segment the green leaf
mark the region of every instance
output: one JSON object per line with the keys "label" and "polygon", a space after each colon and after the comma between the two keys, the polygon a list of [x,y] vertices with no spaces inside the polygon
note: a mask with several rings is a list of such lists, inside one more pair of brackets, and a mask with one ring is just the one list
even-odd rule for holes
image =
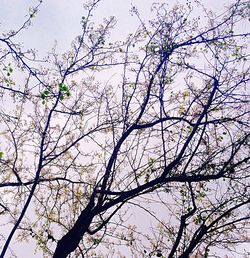
{"label": "green leaf", "polygon": [[4,154],[1,150],[0,152],[0,158],[1,160]]}
{"label": "green leaf", "polygon": [[62,83],[60,83],[59,86],[60,91],[65,91],[63,92],[69,91],[68,86],[66,84]]}
{"label": "green leaf", "polygon": [[41,98],[44,100],[46,97],[45,93],[43,93],[45,92],[41,93]]}
{"label": "green leaf", "polygon": [[99,239],[93,239],[93,243],[96,245],[100,243],[102,241]]}

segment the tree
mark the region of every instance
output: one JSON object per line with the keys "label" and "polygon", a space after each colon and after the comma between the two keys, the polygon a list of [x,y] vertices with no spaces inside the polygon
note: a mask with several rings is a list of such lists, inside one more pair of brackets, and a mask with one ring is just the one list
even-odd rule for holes
{"label": "tree", "polygon": [[[237,0],[220,15],[208,11],[199,2],[174,5],[172,9],[164,5],[156,4],[151,7],[156,17],[148,22],[144,22],[135,6],[131,13],[138,18],[140,26],[123,41],[111,42],[110,32],[115,25],[115,17],[106,18],[101,25],[95,25],[92,19],[93,11],[101,0],[93,0],[86,5],[86,15],[81,18],[82,33],[72,42],[72,48],[60,57],[54,49],[43,61],[38,61],[35,50],[27,50],[15,41],[16,37],[30,25],[42,2],[30,11],[30,15],[21,28],[1,36],[0,56],[1,121],[0,148],[1,178],[0,215],[5,223],[11,224],[12,228],[6,236],[2,234],[2,257],[4,257],[14,235],[20,242],[33,238],[46,257],[118,257],[123,251],[135,257],[217,257],[220,248],[239,253],[238,245],[249,242],[249,150],[249,74],[248,33],[245,28],[248,21],[250,6],[247,1]],[[150,229],[143,231],[139,227],[142,218],[150,221]],[[203,12],[197,17],[197,8]],[[115,73],[120,76],[111,77]]]}

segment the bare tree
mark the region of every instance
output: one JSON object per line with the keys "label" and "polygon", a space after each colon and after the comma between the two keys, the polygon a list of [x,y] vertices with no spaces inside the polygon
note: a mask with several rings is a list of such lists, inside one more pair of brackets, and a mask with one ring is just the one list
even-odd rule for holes
{"label": "bare tree", "polygon": [[[214,14],[197,1],[193,4],[178,4],[170,10],[167,6],[158,4],[152,6],[154,20],[144,21],[135,6],[131,12],[139,19],[140,27],[123,41],[112,43],[110,33],[116,22],[114,17],[106,18],[101,25],[95,25],[92,19],[93,11],[101,0],[94,0],[85,5],[86,15],[81,18],[82,32],[72,43],[72,48],[61,56],[54,49],[43,61],[39,61],[34,50],[24,50],[14,38],[29,26],[41,3],[32,9],[28,18],[21,28],[0,36],[0,91],[1,96],[0,159],[1,166],[0,177],[0,215],[3,220],[2,226],[12,225],[9,236],[1,235],[2,249],[1,257],[4,257],[14,235],[20,242],[33,238],[46,257],[122,257],[122,251],[136,257],[221,257],[220,248],[227,250],[227,254],[240,252],[237,246],[249,242],[249,150],[249,67],[248,40],[249,34],[246,30],[250,9],[248,1],[237,0],[220,15]],[[150,229],[141,230],[139,221],[150,221]],[[203,12],[197,17],[197,9]],[[120,75],[111,77],[115,73]]]}

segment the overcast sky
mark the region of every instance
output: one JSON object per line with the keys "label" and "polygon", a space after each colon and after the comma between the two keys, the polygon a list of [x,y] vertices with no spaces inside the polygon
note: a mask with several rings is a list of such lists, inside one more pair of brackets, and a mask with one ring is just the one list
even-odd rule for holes
{"label": "overcast sky", "polygon": [[[85,12],[83,8],[83,0],[76,0],[72,1],[66,0],[44,0],[36,17],[31,27],[20,35],[20,42],[22,42],[26,48],[37,48],[41,54],[47,53],[53,46],[56,39],[57,41],[59,51],[67,50],[70,46],[71,42],[81,31],[80,21]],[[103,17],[114,15],[117,19],[117,24],[116,29],[112,32],[112,37],[116,40],[125,38],[127,34],[134,31],[138,22],[136,17],[130,15],[129,11],[132,7],[132,3],[137,6],[144,19],[150,18],[150,7],[156,0],[103,0],[95,11],[94,18],[96,22],[101,22]],[[11,29],[17,29],[24,21],[30,7],[35,5],[39,2],[36,0],[1,0],[0,17],[0,31],[7,31]],[[201,2],[206,4],[207,7],[219,12],[223,5],[233,1],[225,0],[221,1],[215,0],[205,0]],[[156,2],[168,3],[170,6],[177,1],[173,0],[159,0]],[[179,0],[179,2],[185,3],[187,0]]]}

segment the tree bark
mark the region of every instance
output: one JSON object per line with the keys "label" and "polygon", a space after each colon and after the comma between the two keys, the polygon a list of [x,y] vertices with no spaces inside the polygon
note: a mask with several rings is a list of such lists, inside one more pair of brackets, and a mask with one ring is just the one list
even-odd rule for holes
{"label": "tree bark", "polygon": [[86,207],[81,213],[73,227],[69,230],[67,234],[66,234],[59,240],[53,256],[53,258],[65,258],[72,252],[77,248],[83,236],[87,231],[92,221],[94,216],[93,207],[95,206],[94,202],[94,198],[92,198],[89,203]]}

